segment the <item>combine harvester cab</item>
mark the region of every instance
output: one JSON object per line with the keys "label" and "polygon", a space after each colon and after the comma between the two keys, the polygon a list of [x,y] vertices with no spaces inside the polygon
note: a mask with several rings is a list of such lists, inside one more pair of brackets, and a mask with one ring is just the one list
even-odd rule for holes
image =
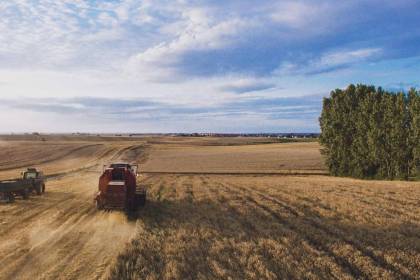
{"label": "combine harvester cab", "polygon": [[99,179],[99,190],[95,197],[96,208],[100,210],[105,209],[119,209],[129,211],[135,211],[140,206],[144,206],[146,199],[146,191],[144,187],[137,186],[137,167],[126,163],[115,163],[104,169],[103,173]]}

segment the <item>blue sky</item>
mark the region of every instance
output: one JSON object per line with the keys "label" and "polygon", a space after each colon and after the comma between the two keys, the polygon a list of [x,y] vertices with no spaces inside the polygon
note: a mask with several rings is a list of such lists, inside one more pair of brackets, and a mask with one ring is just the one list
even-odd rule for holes
{"label": "blue sky", "polygon": [[253,0],[211,1],[151,1],[16,0],[0,2],[0,104],[1,132],[41,131],[46,132],[317,132],[322,100],[332,89],[345,87],[350,83],[366,83],[394,90],[403,90],[420,85],[420,1],[357,1],[257,1]]}

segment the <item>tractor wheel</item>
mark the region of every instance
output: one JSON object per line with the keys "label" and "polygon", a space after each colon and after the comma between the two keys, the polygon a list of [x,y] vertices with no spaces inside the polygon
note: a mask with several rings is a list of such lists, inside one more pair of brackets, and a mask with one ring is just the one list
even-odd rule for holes
{"label": "tractor wheel", "polygon": [[41,191],[43,193],[45,193],[45,184],[42,184]]}
{"label": "tractor wheel", "polygon": [[35,186],[35,191],[37,195],[41,195],[42,191],[42,186],[43,185],[39,184]]}
{"label": "tractor wheel", "polygon": [[25,200],[29,198],[29,191],[26,187],[23,191],[22,189],[21,195],[22,193],[22,198]]}
{"label": "tractor wheel", "polygon": [[15,197],[13,193],[8,193],[6,194],[7,200],[8,203],[13,203],[15,201]]}

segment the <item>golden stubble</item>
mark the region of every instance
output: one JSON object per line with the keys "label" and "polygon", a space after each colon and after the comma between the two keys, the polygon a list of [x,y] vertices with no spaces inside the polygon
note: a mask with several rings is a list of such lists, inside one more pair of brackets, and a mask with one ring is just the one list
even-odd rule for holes
{"label": "golden stubble", "polygon": [[[365,181],[324,176],[285,176],[293,169],[305,174],[325,170],[317,143],[266,143],[266,139],[149,137],[136,141],[97,141],[80,138],[70,141],[59,139],[45,143],[38,141],[9,141],[0,152],[0,178],[14,178],[25,165],[38,166],[47,173],[61,175],[48,180],[46,196],[34,196],[25,201],[18,199],[15,204],[0,204],[0,279],[61,279],[331,279],[420,279],[420,252],[419,235],[420,229],[419,182]],[[139,178],[148,188],[148,201],[146,207],[133,216],[119,211],[99,212],[93,206],[93,198],[103,164],[121,160],[140,163],[140,171],[186,172],[191,174],[144,174]],[[280,170],[282,176],[261,174]],[[213,171],[232,175],[210,175]]]}

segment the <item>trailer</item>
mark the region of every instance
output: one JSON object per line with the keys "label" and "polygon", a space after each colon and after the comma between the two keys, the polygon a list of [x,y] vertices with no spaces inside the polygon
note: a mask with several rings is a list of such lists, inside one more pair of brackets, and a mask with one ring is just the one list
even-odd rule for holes
{"label": "trailer", "polygon": [[35,193],[38,195],[42,195],[45,191],[45,179],[43,173],[34,168],[29,168],[22,172],[22,178],[16,179],[6,180],[0,181],[0,200],[8,202],[13,202],[17,196],[22,196],[23,199],[28,199],[31,193]]}

